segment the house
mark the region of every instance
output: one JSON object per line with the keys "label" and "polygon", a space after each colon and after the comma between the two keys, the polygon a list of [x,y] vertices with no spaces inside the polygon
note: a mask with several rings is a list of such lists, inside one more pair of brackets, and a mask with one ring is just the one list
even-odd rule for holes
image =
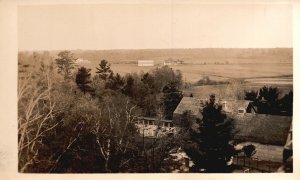
{"label": "house", "polygon": [[[202,118],[201,112],[205,104],[208,100],[209,99],[204,99],[196,97],[183,97],[181,101],[173,113],[173,122],[174,126],[179,126],[182,124],[181,119],[184,112],[188,111],[190,112],[190,116],[194,119],[198,118]],[[255,110],[250,101],[246,100],[220,100],[216,103],[222,105],[222,109],[226,114],[245,113],[255,113]]]}
{"label": "house", "polygon": [[140,67],[147,66],[154,66],[154,60],[138,60],[138,66],[142,66]]}

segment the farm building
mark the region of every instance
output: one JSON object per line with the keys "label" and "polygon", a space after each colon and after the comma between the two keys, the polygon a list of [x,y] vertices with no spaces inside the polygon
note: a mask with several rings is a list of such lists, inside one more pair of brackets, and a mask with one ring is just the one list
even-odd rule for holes
{"label": "farm building", "polygon": [[154,66],[154,61],[152,60],[138,60],[138,66]]}
{"label": "farm building", "polygon": [[176,60],[172,60],[174,59],[170,58],[166,60],[165,60],[163,64],[168,66],[175,65],[183,64],[183,61],[178,59]]}
{"label": "farm building", "polygon": [[[173,121],[174,125],[176,125],[180,126],[181,123],[180,120],[184,112],[189,111],[192,118],[201,118],[201,111],[204,105],[208,100],[209,99],[203,99],[195,97],[183,97],[181,101],[173,113]],[[255,113],[255,110],[250,101],[244,100],[220,100],[218,103],[222,105],[222,110],[226,113],[230,114],[239,113]]]}

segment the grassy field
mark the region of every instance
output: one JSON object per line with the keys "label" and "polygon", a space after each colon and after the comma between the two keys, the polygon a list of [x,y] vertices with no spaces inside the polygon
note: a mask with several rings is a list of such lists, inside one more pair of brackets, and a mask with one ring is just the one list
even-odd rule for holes
{"label": "grassy field", "polygon": [[[207,65],[195,64],[186,64],[174,66],[171,66],[171,68],[181,70],[183,75],[183,79],[188,82],[192,82],[193,83],[199,80],[204,76],[208,76],[212,79],[217,80],[224,80],[228,79],[237,78],[249,79],[249,81],[256,81],[256,78],[267,77],[273,77],[264,80],[269,82],[270,80],[277,81],[282,81],[281,78],[273,79],[271,78],[278,77],[282,77],[293,74],[293,68],[292,63],[271,64],[271,63],[266,64],[260,63],[262,64],[237,64],[217,65],[211,64]],[[112,64],[111,67],[113,71],[119,73],[123,75],[127,73],[134,72],[140,72],[142,71],[147,72],[160,66],[148,67],[138,67],[137,64],[123,64],[120,63],[116,64]],[[99,65],[96,63],[92,63],[88,64],[81,64],[92,69],[92,72],[95,72],[95,68]],[[260,82],[263,80],[261,78]]]}

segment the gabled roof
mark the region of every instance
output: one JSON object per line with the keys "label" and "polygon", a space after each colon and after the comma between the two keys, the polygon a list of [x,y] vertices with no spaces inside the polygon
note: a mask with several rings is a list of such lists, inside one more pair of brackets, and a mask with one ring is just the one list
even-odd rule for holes
{"label": "gabled roof", "polygon": [[280,116],[260,114],[254,114],[246,113],[244,114],[232,114],[231,116],[234,120],[235,130],[237,131],[234,137],[238,140],[245,141],[249,141],[256,142],[264,144],[278,145],[282,146],[285,145],[292,121],[292,117],[288,116]]}

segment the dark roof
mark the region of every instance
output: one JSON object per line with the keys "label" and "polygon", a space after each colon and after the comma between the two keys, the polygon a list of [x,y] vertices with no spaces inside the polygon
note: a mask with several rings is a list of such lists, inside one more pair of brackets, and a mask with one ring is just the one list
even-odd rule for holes
{"label": "dark roof", "polygon": [[[205,102],[209,100],[195,97],[183,97],[181,101],[178,105],[174,112],[174,114],[184,114],[182,113],[189,110],[190,112],[191,110],[192,115],[198,115],[202,109]],[[228,112],[232,112],[237,113],[240,108],[244,109],[246,110],[249,105],[250,101],[246,100],[220,100],[218,103],[222,105],[224,111]],[[226,103],[226,107],[225,109],[225,104],[223,103]]]}
{"label": "dark roof", "polygon": [[285,145],[292,121],[292,117],[288,116],[277,116],[273,115],[257,114],[246,113],[244,114],[232,114],[231,116],[234,120],[235,130],[237,131],[234,137],[238,140],[245,141],[249,141],[261,143],[263,144],[280,145],[282,146]]}

